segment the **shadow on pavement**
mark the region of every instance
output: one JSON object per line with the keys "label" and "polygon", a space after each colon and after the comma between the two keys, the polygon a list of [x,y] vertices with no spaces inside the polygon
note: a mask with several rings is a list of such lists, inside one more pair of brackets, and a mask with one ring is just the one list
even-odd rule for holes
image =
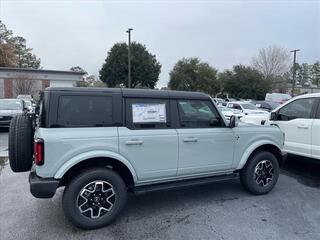
{"label": "shadow on pavement", "polygon": [[287,160],[285,164],[282,168],[282,173],[288,176],[295,178],[299,182],[307,186],[316,188],[320,188],[320,161],[298,156],[293,156],[289,155]]}
{"label": "shadow on pavement", "polygon": [[2,171],[8,163],[8,158],[6,157],[0,157],[0,175]]}

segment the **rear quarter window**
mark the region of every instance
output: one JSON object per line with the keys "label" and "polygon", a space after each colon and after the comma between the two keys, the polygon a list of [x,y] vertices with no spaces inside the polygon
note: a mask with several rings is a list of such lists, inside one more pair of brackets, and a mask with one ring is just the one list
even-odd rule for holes
{"label": "rear quarter window", "polygon": [[111,126],[113,122],[112,113],[112,97],[100,96],[90,96],[87,95],[83,96],[59,96],[57,119],[57,127],[96,127]]}
{"label": "rear quarter window", "polygon": [[126,126],[130,129],[156,129],[171,128],[171,119],[169,101],[168,99],[158,99],[136,98],[127,98],[126,101]]}

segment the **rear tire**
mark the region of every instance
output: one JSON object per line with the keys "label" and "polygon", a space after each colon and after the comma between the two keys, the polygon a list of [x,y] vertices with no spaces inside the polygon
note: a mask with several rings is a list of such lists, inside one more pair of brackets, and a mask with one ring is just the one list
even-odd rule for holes
{"label": "rear tire", "polygon": [[272,153],[265,151],[261,151],[254,153],[250,158],[243,169],[240,172],[240,178],[241,182],[245,189],[252,193],[256,195],[260,195],[265,194],[272,190],[277,182],[279,175],[279,164],[277,159]]}
{"label": "rear tire", "polygon": [[12,118],[10,123],[9,134],[9,141],[8,145],[9,149],[9,160],[12,171],[17,172],[21,172],[28,171],[32,168],[33,148],[33,137],[34,131],[33,126],[32,119],[26,115],[18,115]]}
{"label": "rear tire", "polygon": [[106,226],[113,222],[120,213],[126,202],[127,194],[126,185],[120,176],[110,169],[102,168],[94,168],[84,172],[75,177],[65,188],[62,203],[66,217],[76,226],[82,229],[94,229]]}

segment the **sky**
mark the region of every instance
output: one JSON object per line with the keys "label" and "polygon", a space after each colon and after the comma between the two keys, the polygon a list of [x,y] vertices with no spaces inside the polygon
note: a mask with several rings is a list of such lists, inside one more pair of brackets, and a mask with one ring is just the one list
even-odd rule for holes
{"label": "sky", "polygon": [[316,1],[303,0],[299,1],[262,1],[258,0],[236,1],[186,1],[178,0],[157,1],[153,0],[145,1],[65,1],[61,0],[51,1],[43,0],[34,1],[0,0],[0,18],[15,35],[20,35],[27,39],[27,44],[41,60],[41,65],[44,69],[67,70],[74,66],[80,66],[91,74],[98,74],[110,48],[117,42],[127,42],[126,28],[133,27],[132,40],[144,44],[151,53],[156,55],[162,66],[158,87],[166,86],[169,79],[169,73],[177,61],[184,57],[198,57],[220,71],[231,68],[237,64],[249,64],[253,56],[257,55],[259,49],[271,45],[277,45],[290,50],[299,48],[296,61],[312,63],[320,59],[320,0]]}

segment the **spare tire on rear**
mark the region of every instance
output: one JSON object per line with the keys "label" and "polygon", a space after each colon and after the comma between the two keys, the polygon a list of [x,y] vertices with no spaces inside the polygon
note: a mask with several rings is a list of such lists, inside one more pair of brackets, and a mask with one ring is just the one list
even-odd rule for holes
{"label": "spare tire on rear", "polygon": [[33,150],[33,136],[34,132],[32,120],[29,116],[25,115],[17,115],[11,120],[9,132],[9,161],[12,171],[17,172],[21,172],[28,171],[32,168]]}

